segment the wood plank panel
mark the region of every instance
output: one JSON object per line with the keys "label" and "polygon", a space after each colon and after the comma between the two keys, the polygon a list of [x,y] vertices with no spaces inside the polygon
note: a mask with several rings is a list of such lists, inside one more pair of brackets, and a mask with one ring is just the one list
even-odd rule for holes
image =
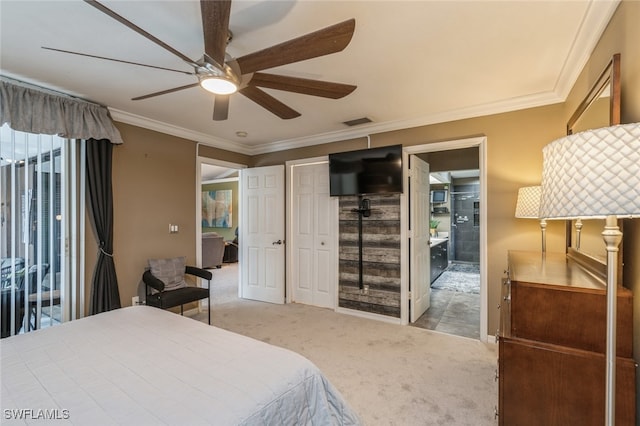
{"label": "wood plank panel", "polygon": [[363,219],[363,283],[368,286],[368,292],[363,292],[359,287],[358,246],[358,214],[351,211],[358,207],[358,196],[340,197],[339,212],[339,306],[399,318],[400,312],[400,195],[371,195],[365,197],[371,200],[371,216]]}

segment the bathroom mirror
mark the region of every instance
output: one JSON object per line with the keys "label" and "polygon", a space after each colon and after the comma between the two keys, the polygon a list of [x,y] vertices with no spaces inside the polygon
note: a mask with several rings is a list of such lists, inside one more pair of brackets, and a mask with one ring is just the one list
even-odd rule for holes
{"label": "bathroom mirror", "polygon": [[[589,91],[567,123],[567,134],[573,134],[581,131],[620,124],[620,54],[615,54]],[[605,220],[590,220],[579,221],[577,228],[575,220],[567,221],[566,229],[567,255],[575,259],[586,266],[599,275],[606,277],[606,251],[602,236]],[[622,280],[622,255],[619,255],[618,276]]]}

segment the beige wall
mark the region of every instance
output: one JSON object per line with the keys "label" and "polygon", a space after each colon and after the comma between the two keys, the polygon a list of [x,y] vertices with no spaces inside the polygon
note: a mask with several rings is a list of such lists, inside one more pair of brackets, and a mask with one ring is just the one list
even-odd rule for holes
{"label": "beige wall", "polygon": [[475,170],[479,169],[479,162],[478,147],[474,147],[472,148],[466,148],[447,151],[418,154],[417,156],[429,164],[430,168],[430,172],[464,170]]}
{"label": "beige wall", "polygon": [[206,157],[212,159],[222,160],[228,162],[240,165],[250,166],[252,161],[251,157],[246,155],[220,149],[205,145],[199,145],[198,150],[198,154],[202,157]]}

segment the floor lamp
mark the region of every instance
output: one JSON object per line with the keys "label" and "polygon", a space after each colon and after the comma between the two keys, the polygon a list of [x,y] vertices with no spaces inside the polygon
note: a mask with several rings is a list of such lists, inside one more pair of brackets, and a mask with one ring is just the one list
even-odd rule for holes
{"label": "floor lamp", "polygon": [[560,138],[543,148],[543,171],[540,215],[548,219],[595,218],[606,218],[606,224],[602,234],[607,249],[607,312],[605,425],[615,425],[615,405],[617,278],[617,258],[622,235],[617,223],[618,218],[640,217],[640,122],[591,130]]}
{"label": "floor lamp", "polygon": [[527,187],[523,187],[518,190],[518,196],[516,205],[515,218],[531,218],[540,219],[540,223],[542,243],[542,253],[546,253],[546,226],[547,224],[545,219],[540,217],[541,186],[531,186]]}

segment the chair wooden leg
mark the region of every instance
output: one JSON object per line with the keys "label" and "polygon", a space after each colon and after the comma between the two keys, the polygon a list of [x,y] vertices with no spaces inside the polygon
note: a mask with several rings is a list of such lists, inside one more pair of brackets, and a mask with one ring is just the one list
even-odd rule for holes
{"label": "chair wooden leg", "polygon": [[181,314],[183,317],[183,305],[181,305]]}
{"label": "chair wooden leg", "polygon": [[210,297],[209,295],[208,302],[208,324],[211,325],[211,308]]}

